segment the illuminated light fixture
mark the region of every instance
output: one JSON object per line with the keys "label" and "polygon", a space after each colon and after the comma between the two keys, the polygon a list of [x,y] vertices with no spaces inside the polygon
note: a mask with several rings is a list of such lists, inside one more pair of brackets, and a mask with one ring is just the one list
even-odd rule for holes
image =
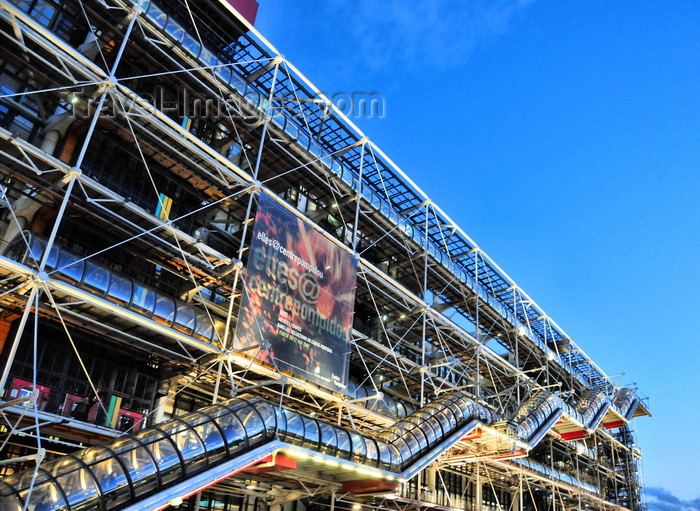
{"label": "illuminated light fixture", "polygon": [[330,460],[325,460],[324,458],[324,463],[327,465],[336,467],[340,466],[340,463]]}
{"label": "illuminated light fixture", "polygon": [[70,104],[77,104],[80,100],[80,99],[77,95],[73,94],[69,94],[67,98]]}
{"label": "illuminated light fixture", "polygon": [[341,464],[341,467],[346,470],[353,470],[356,468],[351,465],[343,464]]}
{"label": "illuminated light fixture", "polygon": [[386,475],[385,478],[390,481],[395,480],[395,477],[390,475]]}
{"label": "illuminated light fixture", "polygon": [[180,497],[176,497],[176,498],[171,501],[170,501],[169,505],[173,507],[176,507],[182,504],[183,503],[183,499]]}
{"label": "illuminated light fixture", "polygon": [[319,456],[311,456],[311,458],[312,460],[320,463],[324,463],[325,461],[325,459],[323,457]]}
{"label": "illuminated light fixture", "polygon": [[253,490],[257,488],[257,482],[255,481],[248,481],[245,487],[245,488],[249,490]]}
{"label": "illuminated light fixture", "polygon": [[353,510],[357,510],[361,509],[361,504],[357,503],[354,503],[352,507]]}
{"label": "illuminated light fixture", "polygon": [[393,500],[398,499],[399,497],[398,495],[394,493],[390,493],[385,496],[386,499]]}

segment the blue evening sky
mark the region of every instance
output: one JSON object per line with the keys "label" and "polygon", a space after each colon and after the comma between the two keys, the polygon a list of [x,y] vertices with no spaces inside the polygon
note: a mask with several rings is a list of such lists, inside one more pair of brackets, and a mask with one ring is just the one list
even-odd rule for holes
{"label": "blue evening sky", "polygon": [[393,0],[321,1],[261,0],[256,27],[321,90],[327,93],[380,92],[387,106],[384,118],[357,119],[357,124],[549,314],[610,376],[625,372],[620,383],[635,382],[648,398],[654,417],[637,419],[638,439],[644,454],[644,477],[651,509],[700,509],[700,454],[697,443],[700,432],[699,336],[700,324],[700,118],[700,3],[694,0],[622,2],[530,0],[489,0],[412,2]]}

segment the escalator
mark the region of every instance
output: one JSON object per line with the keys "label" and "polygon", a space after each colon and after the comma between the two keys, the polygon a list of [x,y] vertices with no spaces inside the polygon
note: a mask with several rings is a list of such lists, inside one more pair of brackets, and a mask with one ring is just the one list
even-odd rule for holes
{"label": "escalator", "polygon": [[494,417],[486,408],[460,394],[450,394],[435,401],[389,428],[372,436],[343,428],[276,405],[264,399],[247,395],[209,406],[201,410],[72,454],[47,462],[37,469],[29,469],[0,480],[0,509],[8,511],[33,510],[40,502],[49,504],[44,509],[78,510],[159,509],[176,497],[183,498],[249,467],[277,451],[303,450],[336,464],[361,470],[359,477],[398,480],[410,478],[479,425],[492,423]]}

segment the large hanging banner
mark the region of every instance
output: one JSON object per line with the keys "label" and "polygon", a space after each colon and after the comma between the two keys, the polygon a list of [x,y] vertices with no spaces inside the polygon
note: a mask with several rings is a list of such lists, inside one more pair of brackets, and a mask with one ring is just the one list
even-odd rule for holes
{"label": "large hanging banner", "polygon": [[357,260],[307,225],[268,196],[261,193],[256,216],[236,333],[236,347],[242,348],[267,344],[268,348],[260,350],[257,357],[267,362],[274,362],[279,369],[332,390],[342,392],[346,389],[355,293]]}

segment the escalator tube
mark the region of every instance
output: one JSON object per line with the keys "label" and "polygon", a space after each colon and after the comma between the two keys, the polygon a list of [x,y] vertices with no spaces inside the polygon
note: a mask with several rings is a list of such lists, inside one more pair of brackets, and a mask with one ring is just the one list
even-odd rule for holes
{"label": "escalator tube", "polygon": [[588,389],[583,395],[577,404],[576,410],[581,416],[584,427],[590,432],[595,430],[602,420],[612,403],[605,393],[594,389]]}
{"label": "escalator tube", "polygon": [[32,508],[47,495],[53,509],[90,511],[122,509],[130,505],[141,506],[144,500],[165,498],[154,496],[168,489],[167,495],[184,493],[187,488],[198,488],[202,478],[225,478],[248,464],[281,448],[305,448],[335,459],[344,460],[405,478],[433,460],[477,425],[491,422],[494,416],[482,406],[461,395],[445,395],[412,415],[374,436],[361,434],[279,406],[261,398],[244,395],[112,440],[100,446],[91,447],[42,464],[36,471],[28,470],[14,474],[0,481],[0,509],[10,511]]}
{"label": "escalator tube", "polygon": [[515,428],[516,435],[520,439],[530,448],[536,446],[549,430],[563,414],[563,403],[559,397],[545,390],[540,390],[527,400],[509,423]]}
{"label": "escalator tube", "polygon": [[633,390],[628,388],[623,388],[618,392],[613,401],[613,404],[622,417],[628,422],[630,421],[639,403],[639,399]]}
{"label": "escalator tube", "polygon": [[[188,303],[171,297],[132,278],[117,272],[101,264],[97,264],[82,256],[55,243],[52,247],[46,261],[45,270],[51,278],[65,282],[86,292],[195,339],[209,344],[217,348],[221,348],[221,340],[224,336],[224,322],[218,318],[210,317],[207,312]],[[36,270],[46,250],[46,241],[44,237],[29,231],[25,231],[10,242],[4,253],[6,257]]]}

